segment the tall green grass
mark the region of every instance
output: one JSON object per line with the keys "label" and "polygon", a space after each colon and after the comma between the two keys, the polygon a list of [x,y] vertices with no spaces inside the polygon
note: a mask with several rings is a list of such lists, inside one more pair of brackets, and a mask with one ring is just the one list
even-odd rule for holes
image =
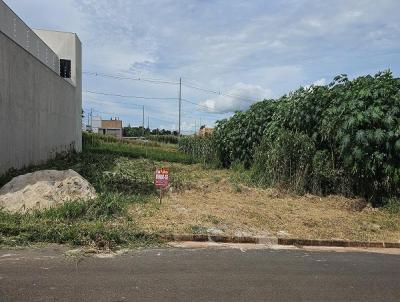
{"label": "tall green grass", "polygon": [[129,157],[132,158],[146,158],[158,161],[176,162],[179,163],[190,164],[197,163],[193,156],[169,149],[163,149],[163,148],[138,145],[128,144],[116,142],[114,143],[107,143],[101,142],[100,144],[94,145],[89,145],[91,144],[85,146],[85,152],[104,154],[111,154]]}
{"label": "tall green grass", "polygon": [[170,145],[166,145],[159,143],[151,142],[148,144],[139,144],[136,142],[132,143],[129,141],[122,141],[117,138],[94,134],[83,133],[83,148],[85,152],[103,154],[111,154],[133,158],[146,158],[158,161],[177,162],[177,163],[192,164],[197,162],[192,155],[184,153],[170,147]]}

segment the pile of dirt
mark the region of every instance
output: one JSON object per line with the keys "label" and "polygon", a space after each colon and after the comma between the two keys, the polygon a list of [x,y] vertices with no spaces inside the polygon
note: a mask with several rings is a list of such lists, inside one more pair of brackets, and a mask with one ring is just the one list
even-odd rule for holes
{"label": "pile of dirt", "polygon": [[59,171],[55,170],[44,170],[22,175],[14,178],[8,183],[0,189],[0,207],[11,212],[25,212],[32,209],[43,209],[59,205],[68,200],[77,200],[75,199],[86,200],[96,198],[96,192],[89,182],[76,172],[72,170]]}

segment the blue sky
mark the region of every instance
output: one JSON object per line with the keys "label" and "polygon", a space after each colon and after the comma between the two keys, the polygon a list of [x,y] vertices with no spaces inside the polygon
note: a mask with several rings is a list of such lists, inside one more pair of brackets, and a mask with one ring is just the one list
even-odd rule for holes
{"label": "blue sky", "polygon": [[[127,77],[159,79],[175,82],[181,77],[185,84],[246,98],[214,94],[184,86],[182,92],[183,98],[193,103],[183,102],[183,130],[187,132],[194,131],[195,122],[212,126],[215,120],[231,115],[233,111],[245,109],[254,101],[265,98],[278,97],[303,85],[329,83],[335,75],[345,73],[352,77],[373,73],[390,68],[397,77],[400,72],[400,0],[354,0],[318,1],[296,0],[271,1],[205,0],[106,0],[5,0],[8,5],[31,27],[77,32],[83,44],[84,70]],[[85,91],[94,91],[115,94],[161,98],[176,98],[178,94],[178,85],[107,78],[84,74],[83,105],[85,110],[93,108],[105,118],[118,115],[127,124],[137,125],[141,123],[141,109],[136,105],[145,105],[146,125],[148,115],[151,128],[160,127],[177,129],[178,100],[155,100],[127,98],[90,94]]]}

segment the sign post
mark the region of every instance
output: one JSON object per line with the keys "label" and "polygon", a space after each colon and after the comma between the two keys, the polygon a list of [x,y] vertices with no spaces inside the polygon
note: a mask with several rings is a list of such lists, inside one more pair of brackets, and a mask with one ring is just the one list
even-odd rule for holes
{"label": "sign post", "polygon": [[169,173],[168,169],[164,168],[157,168],[155,174],[155,179],[154,181],[155,187],[160,189],[160,205],[162,200],[162,195],[163,189],[167,188],[169,183]]}

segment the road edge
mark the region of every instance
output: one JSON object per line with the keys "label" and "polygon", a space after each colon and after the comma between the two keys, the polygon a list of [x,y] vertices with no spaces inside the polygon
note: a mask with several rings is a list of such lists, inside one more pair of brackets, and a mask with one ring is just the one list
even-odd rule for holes
{"label": "road edge", "polygon": [[400,242],[387,242],[365,241],[332,240],[314,239],[287,238],[271,237],[238,236],[217,235],[206,234],[171,234],[167,235],[158,235],[159,239],[167,241],[184,241],[207,242],[234,243],[244,243],[274,245],[308,246],[329,247],[349,247],[372,248],[400,248]]}

